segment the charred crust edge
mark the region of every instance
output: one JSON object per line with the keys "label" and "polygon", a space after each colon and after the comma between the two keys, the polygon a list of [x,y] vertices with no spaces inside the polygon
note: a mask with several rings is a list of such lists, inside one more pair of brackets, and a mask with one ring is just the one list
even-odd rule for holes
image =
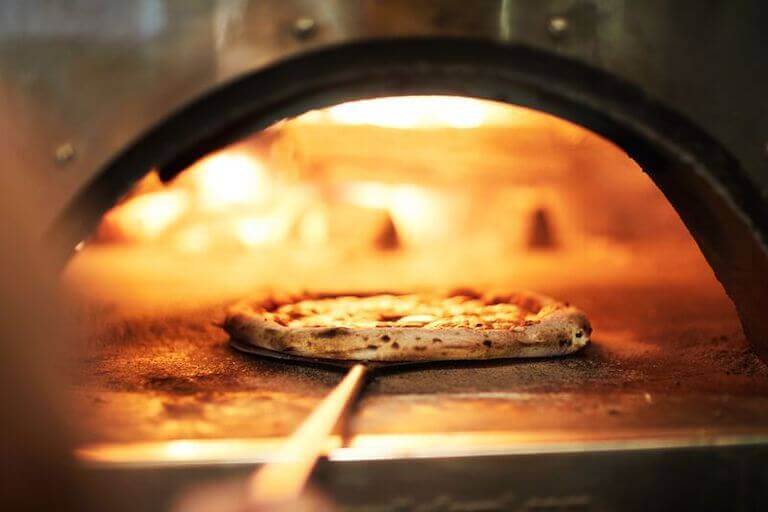
{"label": "charred crust edge", "polygon": [[331,327],[333,328],[324,329],[317,332],[316,335],[318,338],[322,338],[326,339],[335,337],[346,334],[349,334],[349,330],[345,328],[341,327]]}

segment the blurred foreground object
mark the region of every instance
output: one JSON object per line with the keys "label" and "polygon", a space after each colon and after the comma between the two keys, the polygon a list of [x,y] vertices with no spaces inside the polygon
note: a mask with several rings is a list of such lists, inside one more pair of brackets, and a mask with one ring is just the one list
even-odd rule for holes
{"label": "blurred foreground object", "polygon": [[59,415],[65,388],[62,380],[65,358],[74,348],[55,299],[56,274],[42,262],[43,247],[32,233],[38,205],[28,200],[28,191],[35,188],[34,180],[21,170],[34,163],[30,154],[14,140],[15,124],[22,121],[5,107],[0,120],[0,131],[3,135],[0,147],[5,169],[0,175],[0,216],[4,219],[0,229],[0,355],[0,385],[4,391],[0,405],[4,413],[0,426],[0,455],[3,469],[0,478],[0,491],[4,510],[57,511],[84,510],[74,480],[70,441]]}

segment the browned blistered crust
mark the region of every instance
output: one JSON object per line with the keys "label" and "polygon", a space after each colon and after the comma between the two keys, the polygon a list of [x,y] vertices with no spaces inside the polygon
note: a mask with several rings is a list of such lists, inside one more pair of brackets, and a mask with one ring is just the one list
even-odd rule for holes
{"label": "browned blistered crust", "polygon": [[230,309],[224,327],[232,337],[268,349],[289,352],[304,356],[325,358],[387,361],[481,359],[554,356],[572,353],[588,343],[592,328],[584,313],[573,307],[545,296],[528,292],[480,294],[471,290],[457,290],[446,294],[424,294],[326,295],[272,296],[259,300],[241,302]]}

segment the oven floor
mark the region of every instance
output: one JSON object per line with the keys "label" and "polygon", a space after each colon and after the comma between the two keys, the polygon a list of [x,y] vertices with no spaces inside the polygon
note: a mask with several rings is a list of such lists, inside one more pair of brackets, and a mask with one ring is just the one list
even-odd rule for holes
{"label": "oven floor", "polygon": [[[676,285],[658,286],[619,286],[540,290],[581,306],[592,319],[595,329],[593,344],[576,356],[559,359],[496,362],[470,365],[453,364],[377,376],[366,388],[349,427],[352,434],[438,433],[491,431],[526,433],[543,438],[559,433],[571,438],[603,438],[657,434],[661,432],[738,433],[768,430],[768,370],[748,349],[732,307],[722,292]],[[287,435],[341,377],[335,372],[252,359],[228,348],[226,335],[214,324],[223,318],[223,307],[165,316],[127,318],[105,308],[91,308],[88,316],[92,329],[85,357],[79,359],[75,375],[73,421],[84,443],[164,440],[168,439],[270,437]]]}

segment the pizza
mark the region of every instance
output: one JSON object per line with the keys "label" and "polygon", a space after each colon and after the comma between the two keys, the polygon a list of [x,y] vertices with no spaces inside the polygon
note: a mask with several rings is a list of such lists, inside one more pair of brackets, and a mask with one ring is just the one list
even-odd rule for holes
{"label": "pizza", "polygon": [[414,361],[546,357],[570,354],[585,346],[589,341],[592,329],[586,315],[577,308],[542,295],[528,292],[502,293],[480,293],[470,290],[457,290],[447,293],[340,295],[323,294],[275,295],[240,302],[229,309],[223,327],[233,339],[262,348],[314,358],[378,361]]}

